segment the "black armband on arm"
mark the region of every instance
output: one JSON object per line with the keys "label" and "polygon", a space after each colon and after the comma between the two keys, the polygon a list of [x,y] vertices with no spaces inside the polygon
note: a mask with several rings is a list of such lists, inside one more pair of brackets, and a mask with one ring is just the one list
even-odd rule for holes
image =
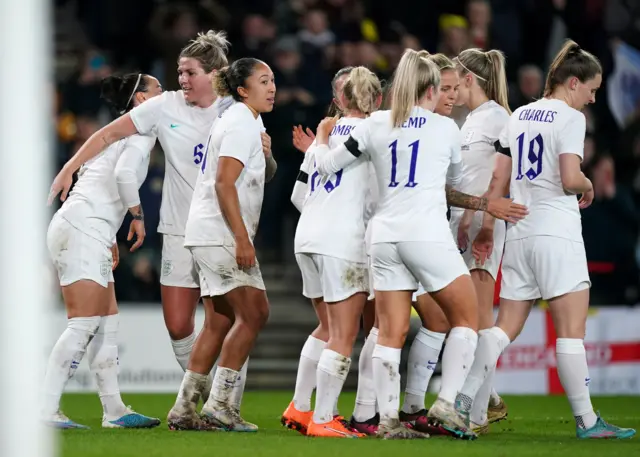
{"label": "black armband on arm", "polygon": [[496,151],[496,152],[500,153],[509,157],[511,157],[511,153],[510,148],[506,147],[506,148],[502,146],[499,140],[498,140],[494,143],[494,147]]}
{"label": "black armband on arm", "polygon": [[308,173],[304,172],[305,171],[300,170],[297,176],[296,180],[306,184],[308,183]]}
{"label": "black armband on arm", "polygon": [[346,148],[353,156],[358,157],[362,154],[360,150],[359,149],[359,145],[357,140],[356,140],[351,136],[349,136],[349,137],[344,144]]}

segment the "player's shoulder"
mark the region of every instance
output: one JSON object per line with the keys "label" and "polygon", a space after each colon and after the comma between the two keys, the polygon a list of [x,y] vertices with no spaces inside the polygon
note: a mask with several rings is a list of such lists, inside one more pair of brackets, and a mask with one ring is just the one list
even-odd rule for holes
{"label": "player's shoulder", "polygon": [[159,96],[155,97],[162,101],[162,103],[175,107],[182,106],[188,106],[185,100],[183,90],[178,91],[165,91],[161,94]]}
{"label": "player's shoulder", "polygon": [[227,109],[222,114],[219,120],[220,127],[227,132],[231,131],[242,132],[243,134],[247,134],[255,132],[261,132],[261,121],[255,117],[252,111],[244,103],[236,102]]}
{"label": "player's shoulder", "polygon": [[366,119],[367,123],[372,125],[377,124],[382,124],[382,125],[390,123],[391,117],[391,110],[380,110],[373,113]]}
{"label": "player's shoulder", "polygon": [[146,135],[136,134],[128,137],[129,142],[128,145],[141,149],[143,151],[148,151],[152,149],[156,142],[156,135]]}
{"label": "player's shoulder", "polygon": [[427,111],[429,118],[429,122],[433,128],[440,132],[445,132],[456,135],[460,133],[460,129],[456,123],[452,118],[435,113],[436,112]]}

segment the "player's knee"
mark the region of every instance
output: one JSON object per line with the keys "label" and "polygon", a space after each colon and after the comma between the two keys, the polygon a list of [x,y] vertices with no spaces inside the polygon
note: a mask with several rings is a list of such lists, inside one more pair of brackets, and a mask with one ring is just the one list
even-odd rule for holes
{"label": "player's knee", "polygon": [[183,319],[170,320],[166,321],[166,326],[171,340],[176,341],[184,339],[191,335],[194,331],[194,325],[191,320]]}

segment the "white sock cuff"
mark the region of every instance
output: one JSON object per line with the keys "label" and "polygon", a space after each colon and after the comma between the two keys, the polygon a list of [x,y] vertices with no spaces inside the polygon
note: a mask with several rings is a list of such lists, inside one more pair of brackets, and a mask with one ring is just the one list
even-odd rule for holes
{"label": "white sock cuff", "polygon": [[196,336],[195,332],[190,335],[182,339],[178,340],[171,340],[172,347],[174,348],[174,353],[176,350],[183,349],[187,349],[190,351],[194,344],[196,337]]}
{"label": "white sock cuff", "polygon": [[472,344],[474,348],[477,347],[478,338],[478,334],[472,329],[467,327],[455,327],[450,330],[449,338],[456,338],[466,340]]}
{"label": "white sock cuff", "polygon": [[561,354],[584,354],[586,353],[583,340],[582,339],[566,338],[556,338],[556,353]]}
{"label": "white sock cuff", "polygon": [[372,327],[370,331],[369,335],[374,335],[376,337],[378,336],[378,332],[379,332],[378,328],[374,327]]}
{"label": "white sock cuff", "polygon": [[94,335],[96,334],[100,326],[102,316],[93,316],[91,317],[76,317],[68,319],[67,326],[70,329],[78,330],[84,332]]}
{"label": "white sock cuff", "polygon": [[377,358],[399,364],[401,360],[401,349],[388,347],[376,344],[371,358]]}
{"label": "white sock cuff", "polygon": [[430,348],[437,350],[441,349],[446,336],[446,334],[431,331],[423,327],[422,326],[416,336],[416,340],[421,342]]}
{"label": "white sock cuff", "polygon": [[98,333],[117,333],[119,326],[119,314],[117,313],[115,314],[101,317],[101,322],[99,330],[98,328]]}
{"label": "white sock cuff", "polygon": [[318,369],[323,371],[342,380],[346,379],[351,365],[351,359],[335,351],[328,349],[324,349],[318,363]]}
{"label": "white sock cuff", "polygon": [[207,378],[208,374],[201,374],[190,370],[186,370],[185,374],[185,378],[190,378],[197,382],[199,381],[203,382]]}
{"label": "white sock cuff", "polygon": [[499,326],[495,326],[485,330],[486,332],[495,336],[498,340],[501,346],[501,350],[504,350],[511,342],[509,337]]}
{"label": "white sock cuff", "polygon": [[301,351],[301,356],[305,357],[311,360],[318,361],[326,345],[326,342],[314,337],[310,335],[307,339]]}

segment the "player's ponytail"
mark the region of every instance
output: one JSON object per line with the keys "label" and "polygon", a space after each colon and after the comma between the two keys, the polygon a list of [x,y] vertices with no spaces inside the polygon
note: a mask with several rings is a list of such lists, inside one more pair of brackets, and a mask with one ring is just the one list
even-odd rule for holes
{"label": "player's ponytail", "polygon": [[408,119],[413,108],[424,95],[430,87],[438,87],[440,83],[440,73],[436,65],[424,55],[425,51],[417,52],[408,48],[404,53],[394,74],[391,92],[391,110],[392,126],[399,127]]}
{"label": "player's ponytail", "polygon": [[146,75],[139,73],[131,73],[120,76],[118,75],[112,75],[105,78],[101,81],[101,98],[104,99],[117,116],[121,115],[133,108],[135,94],[139,92],[145,92],[148,88],[148,81]]}
{"label": "player's ponytail", "polygon": [[485,53],[490,65],[489,71],[490,71],[487,83],[487,96],[505,109],[510,115],[511,112],[508,101],[508,83],[507,83],[505,59],[504,54],[498,50],[490,50]]}
{"label": "player's ponytail", "polygon": [[506,67],[504,54],[498,50],[492,50],[485,52],[479,49],[473,48],[462,51],[455,59],[460,75],[473,74],[478,85],[489,99],[494,101],[503,107],[507,112],[511,113],[508,103],[508,87],[505,68]]}
{"label": "player's ponytail", "polygon": [[230,85],[228,79],[229,67],[225,67],[218,70],[214,76],[213,81],[213,88],[217,96],[222,97],[228,96],[232,94]]}
{"label": "player's ponytail", "polygon": [[571,40],[567,40],[550,65],[545,85],[544,96],[547,97],[551,96],[556,87],[563,84],[571,77],[575,77],[583,83],[602,73],[602,67],[597,57],[586,51],[582,50],[578,44]]}
{"label": "player's ponytail", "polygon": [[382,94],[382,86],[380,81],[375,74],[365,67],[360,66],[351,70],[349,76],[345,82],[343,88],[343,93],[347,103],[347,108],[351,109],[355,109],[368,116],[378,108],[378,102],[381,98]]}

